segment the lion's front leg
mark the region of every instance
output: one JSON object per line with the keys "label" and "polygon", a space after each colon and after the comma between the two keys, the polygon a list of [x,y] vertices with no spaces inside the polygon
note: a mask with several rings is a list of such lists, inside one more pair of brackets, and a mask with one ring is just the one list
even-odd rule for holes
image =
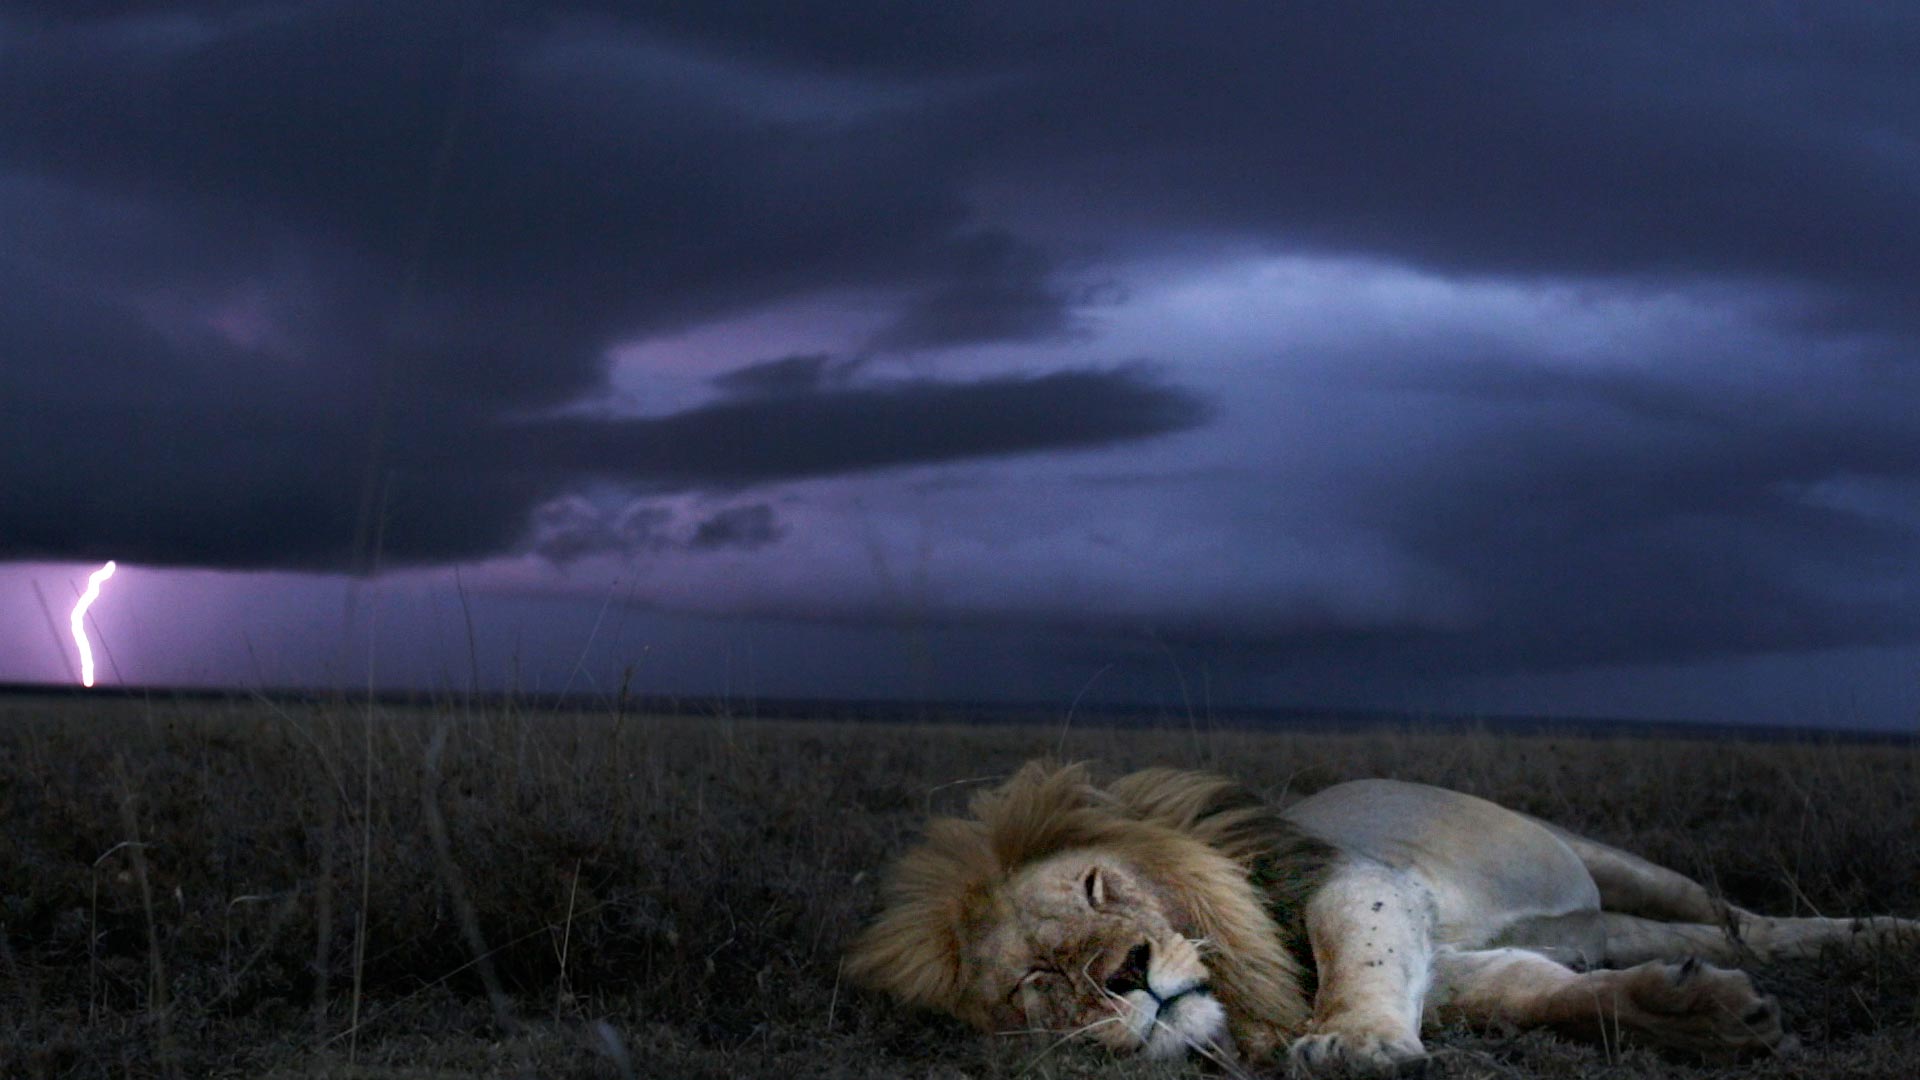
{"label": "lion's front leg", "polygon": [[1309,1033],[1293,1043],[1288,1056],[1297,1069],[1384,1075],[1425,1060],[1419,1034],[1424,1001],[1431,975],[1432,901],[1426,889],[1405,873],[1374,862],[1356,859],[1336,868],[1305,910],[1305,923],[1317,967],[1319,984]]}

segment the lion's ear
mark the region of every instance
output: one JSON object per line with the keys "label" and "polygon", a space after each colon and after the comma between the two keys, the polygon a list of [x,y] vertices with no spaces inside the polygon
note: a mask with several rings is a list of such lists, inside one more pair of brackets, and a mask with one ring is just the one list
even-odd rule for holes
{"label": "lion's ear", "polygon": [[893,867],[882,891],[887,905],[878,919],[855,940],[847,955],[846,973],[859,984],[882,991],[906,1003],[958,1014],[963,1011],[964,930],[968,903],[976,902],[993,877],[996,867],[979,822],[940,818],[929,825],[925,842],[901,858]]}

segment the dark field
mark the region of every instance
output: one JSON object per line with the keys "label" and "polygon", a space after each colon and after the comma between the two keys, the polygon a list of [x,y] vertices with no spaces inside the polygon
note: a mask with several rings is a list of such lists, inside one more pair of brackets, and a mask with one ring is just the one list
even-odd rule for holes
{"label": "dark field", "polygon": [[[1767,914],[1920,913],[1920,761],[1909,747],[1370,732],[1356,735],[1250,734],[1187,724],[1148,730],[929,727],[478,711],[335,707],[16,698],[0,704],[0,1077],[290,1076],[416,1077],[1203,1076],[1203,1070],[1111,1061],[1092,1049],[974,1035],[938,1018],[905,1012],[837,980],[839,950],[875,905],[875,869],[908,843],[929,811],[957,811],[971,790],[1037,754],[1096,759],[1109,773],[1152,763],[1218,768],[1281,798],[1369,774],[1433,782],[1484,795],[1682,869]],[[1757,969],[1805,1046],[1800,1054],[1727,1071],[1694,1068],[1649,1054],[1453,1030],[1430,1040],[1437,1077],[1920,1076],[1920,948]]]}

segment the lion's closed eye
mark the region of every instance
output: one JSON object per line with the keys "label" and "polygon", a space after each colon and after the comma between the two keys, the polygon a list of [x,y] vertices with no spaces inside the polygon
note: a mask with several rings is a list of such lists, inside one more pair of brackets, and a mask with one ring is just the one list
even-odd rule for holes
{"label": "lion's closed eye", "polygon": [[1059,968],[1052,965],[1037,965],[1029,971],[1024,980],[1031,984],[1043,984],[1049,980],[1065,978],[1065,973]]}
{"label": "lion's closed eye", "polygon": [[1021,978],[1008,992],[1006,997],[1009,1002],[1014,1001],[1022,990],[1031,987],[1045,989],[1056,980],[1064,980],[1065,974],[1059,968],[1049,965],[1037,965],[1026,972]]}

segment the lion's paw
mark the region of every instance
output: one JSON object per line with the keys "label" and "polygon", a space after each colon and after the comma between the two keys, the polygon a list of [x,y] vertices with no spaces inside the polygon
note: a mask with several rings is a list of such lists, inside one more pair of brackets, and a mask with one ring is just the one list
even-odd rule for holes
{"label": "lion's paw", "polygon": [[1376,1034],[1333,1031],[1307,1035],[1295,1041],[1288,1051],[1290,1070],[1296,1076],[1407,1077],[1424,1075],[1429,1058],[1417,1039],[1387,1037]]}
{"label": "lion's paw", "polygon": [[1626,996],[1621,1018],[1652,1042],[1715,1060],[1742,1058],[1781,1049],[1786,1036],[1776,1001],[1757,993],[1745,972],[1708,966],[1692,958],[1679,963],[1647,963],[1624,971]]}

